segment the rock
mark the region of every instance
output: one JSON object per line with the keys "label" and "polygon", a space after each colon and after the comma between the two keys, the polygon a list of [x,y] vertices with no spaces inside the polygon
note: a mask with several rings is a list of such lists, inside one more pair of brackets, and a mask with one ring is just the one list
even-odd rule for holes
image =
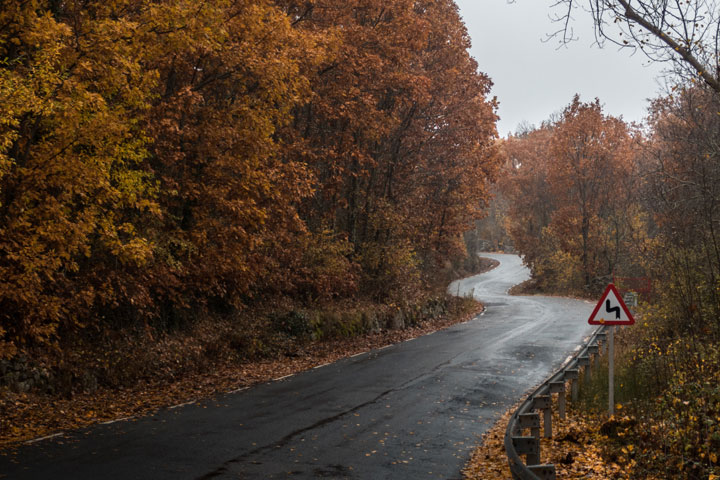
{"label": "rock", "polygon": [[396,314],[391,317],[389,328],[398,330],[399,329],[403,329],[405,326],[405,319],[403,314],[402,311],[398,311]]}

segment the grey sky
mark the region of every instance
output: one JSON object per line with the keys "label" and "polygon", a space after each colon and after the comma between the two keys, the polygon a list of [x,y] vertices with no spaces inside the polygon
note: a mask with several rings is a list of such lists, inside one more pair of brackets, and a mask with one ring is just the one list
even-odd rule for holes
{"label": "grey sky", "polygon": [[488,74],[494,82],[493,93],[500,101],[498,131],[502,137],[515,130],[522,120],[537,126],[554,112],[562,110],[571,101],[573,94],[578,93],[583,101],[590,101],[598,96],[607,113],[622,117],[627,121],[640,121],[646,115],[647,99],[656,97],[661,91],[658,80],[663,66],[655,64],[649,66],[646,58],[641,53],[631,56],[628,50],[618,51],[617,46],[607,45],[602,49],[595,45],[590,15],[582,11],[575,12],[573,27],[579,40],[558,49],[558,40],[542,41],[551,33],[559,29],[559,25],[550,20],[554,0],[518,0],[510,5],[504,0],[456,0],[473,42],[471,54],[477,60],[480,70]]}

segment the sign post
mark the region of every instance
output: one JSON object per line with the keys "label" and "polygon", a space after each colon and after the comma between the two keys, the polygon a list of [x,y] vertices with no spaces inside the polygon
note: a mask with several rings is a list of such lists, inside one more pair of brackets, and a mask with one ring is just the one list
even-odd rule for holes
{"label": "sign post", "polygon": [[610,326],[608,334],[608,358],[609,392],[608,411],[610,416],[614,415],[614,334],[615,326]]}
{"label": "sign post", "polygon": [[608,334],[608,362],[609,384],[609,414],[614,415],[614,333],[615,325],[630,325],[634,324],[634,319],[618,291],[613,284],[609,284],[600,300],[590,316],[588,323],[592,325],[605,325],[610,326]]}

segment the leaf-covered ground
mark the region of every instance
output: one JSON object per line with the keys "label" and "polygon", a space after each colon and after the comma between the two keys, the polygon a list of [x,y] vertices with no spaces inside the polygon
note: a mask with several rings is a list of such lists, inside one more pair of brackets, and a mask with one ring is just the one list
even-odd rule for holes
{"label": "leaf-covered ground", "polygon": [[411,339],[469,319],[474,316],[483,308],[478,302],[472,309],[456,313],[450,313],[412,328],[401,330],[390,330],[358,337],[310,343],[294,356],[241,364],[225,364],[216,366],[211,373],[186,375],[172,382],[162,381],[140,381],[134,387],[117,390],[101,389],[91,394],[77,394],[68,399],[34,394],[22,394],[7,392],[0,398],[0,449],[10,449],[24,442],[106,421],[127,417],[145,415],[160,408],[210,397],[213,395],[247,387],[298,372],[362,352]]}
{"label": "leaf-covered ground", "polygon": [[[541,463],[551,463],[555,465],[558,479],[579,479],[592,480],[623,479],[628,478],[628,471],[632,464],[624,464],[632,453],[624,458],[618,458],[614,461],[609,461],[604,455],[607,438],[602,429],[613,421],[606,421],[602,417],[582,416],[571,410],[567,418],[561,422],[556,413],[553,418],[553,438],[541,440]],[[511,478],[503,441],[510,416],[518,406],[514,406],[497,421],[493,428],[483,435],[481,444],[474,452],[468,464],[463,472],[465,480],[505,480]]]}

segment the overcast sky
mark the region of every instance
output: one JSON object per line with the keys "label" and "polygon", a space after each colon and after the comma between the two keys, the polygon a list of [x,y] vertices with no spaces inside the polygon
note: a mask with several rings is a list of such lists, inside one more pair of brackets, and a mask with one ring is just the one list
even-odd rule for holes
{"label": "overcast sky", "polygon": [[574,31],[579,40],[558,49],[558,40],[542,41],[560,27],[548,18],[553,12],[551,5],[556,0],[518,0],[510,5],[504,0],[456,0],[472,40],[472,56],[477,60],[480,70],[488,74],[494,82],[492,93],[500,101],[498,131],[502,137],[514,131],[522,120],[537,126],[554,112],[560,111],[569,104],[574,94],[579,93],[583,101],[590,101],[598,96],[607,113],[622,117],[627,121],[640,121],[646,115],[647,99],[656,97],[662,90],[658,81],[662,68],[656,64],[648,66],[648,60],[639,53],[632,57],[627,50],[619,51],[615,46],[607,45],[602,49],[594,45],[594,35],[589,14],[578,10],[574,15]]}

